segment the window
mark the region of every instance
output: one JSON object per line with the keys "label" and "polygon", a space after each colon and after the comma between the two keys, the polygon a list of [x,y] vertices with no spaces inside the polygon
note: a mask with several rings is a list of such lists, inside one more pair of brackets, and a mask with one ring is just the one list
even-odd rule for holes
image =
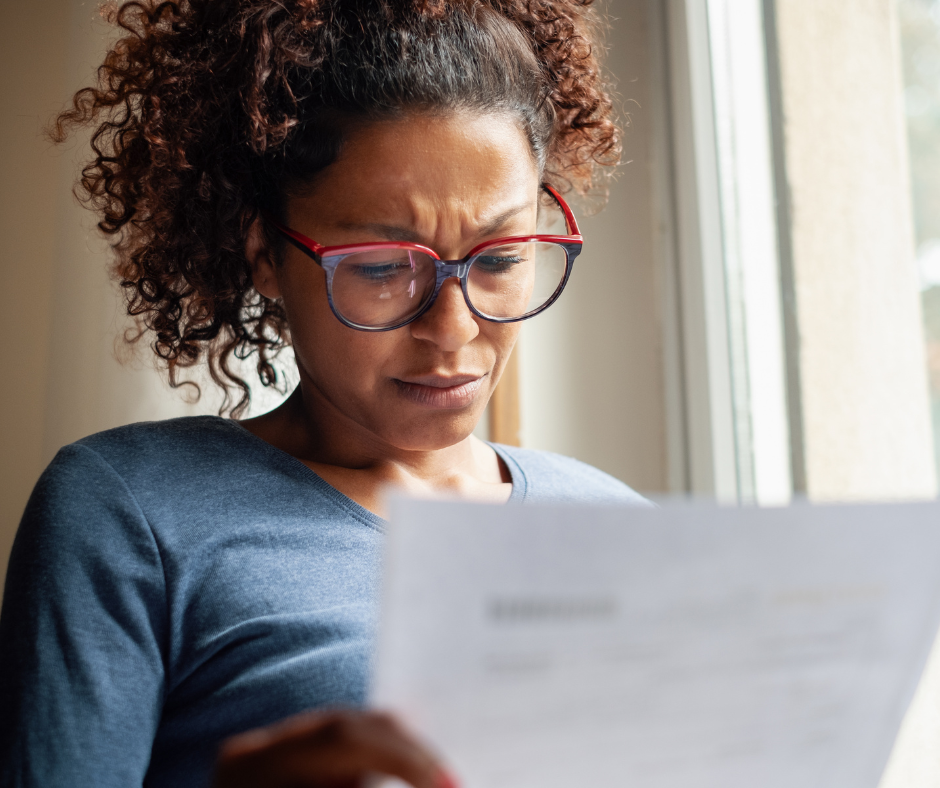
{"label": "window", "polygon": [[917,269],[921,295],[926,345],[935,456],[940,462],[940,4],[934,0],[900,0],[898,7],[904,83],[904,106],[910,162],[910,175],[913,203]]}

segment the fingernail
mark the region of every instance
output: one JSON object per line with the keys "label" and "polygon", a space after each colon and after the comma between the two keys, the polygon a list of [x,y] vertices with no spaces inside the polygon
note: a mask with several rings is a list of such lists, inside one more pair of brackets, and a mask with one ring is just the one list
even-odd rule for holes
{"label": "fingernail", "polygon": [[443,771],[439,773],[437,780],[437,788],[459,788],[457,781],[448,773]]}

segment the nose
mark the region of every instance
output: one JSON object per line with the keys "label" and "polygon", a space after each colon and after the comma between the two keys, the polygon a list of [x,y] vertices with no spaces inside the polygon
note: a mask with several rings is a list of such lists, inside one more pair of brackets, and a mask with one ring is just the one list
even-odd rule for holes
{"label": "nose", "polygon": [[469,309],[464,298],[459,279],[455,277],[446,280],[442,285],[435,302],[429,310],[417,320],[410,324],[412,336],[422,340],[432,342],[446,352],[454,352],[470,342],[479,334],[479,327],[473,314]]}

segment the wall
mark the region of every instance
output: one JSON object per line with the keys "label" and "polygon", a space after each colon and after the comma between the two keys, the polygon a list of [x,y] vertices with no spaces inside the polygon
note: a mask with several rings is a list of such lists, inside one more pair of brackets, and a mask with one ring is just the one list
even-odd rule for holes
{"label": "wall", "polygon": [[799,342],[807,492],[814,499],[933,497],[936,493],[925,356],[913,243],[913,231],[901,95],[900,58],[892,0],[830,0],[812,3],[778,2],[776,20],[779,39],[787,178],[791,203],[793,261]]}
{"label": "wall", "polygon": [[[0,394],[0,433],[3,437],[0,455],[0,571],[4,571],[15,524],[42,463],[43,395],[46,383],[50,334],[52,266],[55,237],[47,217],[49,198],[57,189],[58,159],[39,135],[43,118],[57,106],[68,37],[68,6],[66,0],[60,0],[47,24],[40,24],[32,5],[20,3],[6,9],[5,25],[0,29],[0,91],[8,108],[0,117],[0,236],[5,240],[0,248],[5,297],[0,316],[0,336],[4,337],[1,362],[6,382]],[[36,58],[34,53],[48,51],[49,57]]]}
{"label": "wall", "polygon": [[547,312],[526,324],[520,341],[522,445],[570,455],[597,466],[643,491],[664,491],[668,489],[665,423],[661,292],[654,239],[659,219],[654,210],[654,101],[663,100],[655,83],[647,2],[620,0],[609,4],[610,18],[608,65],[617,78],[617,100],[629,122],[625,134],[624,165],[611,188],[609,202],[604,212],[579,219],[586,242],[564,297]]}
{"label": "wall", "polygon": [[[882,499],[936,496],[936,484],[918,286],[914,261],[913,234],[901,94],[900,55],[892,0],[816,0],[812,3],[779,2],[776,8],[782,91],[787,185],[789,189],[807,489],[813,499]],[[940,787],[940,647],[937,643],[898,740],[881,788]]]}
{"label": "wall", "polygon": [[168,390],[147,359],[120,363],[115,350],[128,355],[115,340],[126,326],[120,312],[119,294],[106,275],[110,251],[93,227],[94,220],[77,202],[71,192],[85,148],[80,137],[58,148],[44,137],[43,128],[78,88],[90,83],[106,43],[107,30],[97,13],[97,3],[78,0],[45,0],[41,3],[14,3],[4,8],[4,23],[0,28],[0,89],[5,109],[0,119],[0,231],[4,240],[0,260],[6,297],[0,315],[0,331],[5,340],[0,351],[0,360],[7,379],[0,402],[0,574],[4,575],[11,543],[30,490],[44,467],[61,446],[93,432],[134,421],[174,416],[213,408],[211,397],[195,408]]}

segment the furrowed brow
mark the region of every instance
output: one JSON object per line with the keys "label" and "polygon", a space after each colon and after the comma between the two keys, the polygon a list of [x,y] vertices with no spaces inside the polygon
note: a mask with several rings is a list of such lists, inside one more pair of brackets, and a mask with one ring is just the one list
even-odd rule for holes
{"label": "furrowed brow", "polygon": [[338,226],[344,230],[348,230],[359,231],[391,241],[402,242],[418,243],[420,240],[416,232],[410,228],[384,224],[380,223],[356,223],[343,223]]}
{"label": "furrowed brow", "polygon": [[[347,222],[339,225],[341,229],[362,232],[391,241],[399,242],[420,243],[421,239],[413,229],[401,226],[367,222]],[[528,209],[531,204],[527,202],[510,208],[496,216],[478,229],[477,237],[493,235],[508,223],[510,219]]]}
{"label": "furrowed brow", "polygon": [[531,203],[527,202],[513,207],[496,216],[486,224],[479,229],[478,234],[481,236],[493,235],[507,224],[509,220],[531,207]]}

